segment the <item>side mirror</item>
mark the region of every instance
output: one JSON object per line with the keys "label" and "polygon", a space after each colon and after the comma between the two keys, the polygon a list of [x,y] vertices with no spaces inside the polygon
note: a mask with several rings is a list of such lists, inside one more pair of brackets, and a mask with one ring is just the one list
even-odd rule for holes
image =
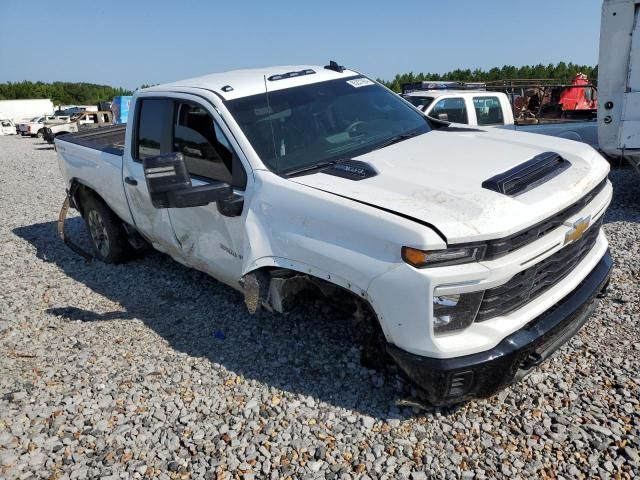
{"label": "side mirror", "polygon": [[210,203],[233,198],[233,188],[225,182],[219,182],[193,187],[191,182],[182,153],[170,153],[143,159],[144,174],[152,205],[156,208],[186,208],[206,205]]}
{"label": "side mirror", "polygon": [[438,114],[438,119],[444,121],[449,121],[447,113],[442,113]]}

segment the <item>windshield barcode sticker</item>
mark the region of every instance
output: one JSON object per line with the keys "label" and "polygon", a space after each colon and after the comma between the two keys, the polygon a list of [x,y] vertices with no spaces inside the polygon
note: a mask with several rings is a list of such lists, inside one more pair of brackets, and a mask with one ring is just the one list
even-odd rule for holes
{"label": "windshield barcode sticker", "polygon": [[347,83],[356,88],[360,88],[361,87],[370,85],[374,85],[374,82],[366,78],[356,78],[358,79],[348,80],[347,79]]}

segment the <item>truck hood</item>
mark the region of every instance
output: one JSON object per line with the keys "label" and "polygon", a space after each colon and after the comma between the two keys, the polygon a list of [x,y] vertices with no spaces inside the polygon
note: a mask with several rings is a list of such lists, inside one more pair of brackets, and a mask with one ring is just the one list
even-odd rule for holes
{"label": "truck hood", "polygon": [[[499,238],[507,236],[539,222],[574,203],[600,182],[608,173],[609,165],[594,149],[582,143],[542,135],[487,129],[448,128],[433,131],[388,147],[359,156],[357,160],[367,162],[378,172],[377,176],[357,181],[320,172],[291,178],[291,181],[390,211],[431,225],[444,236],[447,243],[459,243]],[[551,179],[519,195],[511,197],[482,187],[483,181],[523,163],[541,153],[557,152],[571,163],[570,167]]]}

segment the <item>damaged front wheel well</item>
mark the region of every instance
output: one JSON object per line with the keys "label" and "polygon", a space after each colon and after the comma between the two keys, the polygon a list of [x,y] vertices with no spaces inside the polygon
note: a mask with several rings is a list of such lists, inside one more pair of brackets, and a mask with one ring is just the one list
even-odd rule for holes
{"label": "damaged front wheel well", "polygon": [[367,299],[340,285],[307,273],[278,267],[262,267],[245,275],[241,282],[244,292],[246,305],[250,313],[255,314],[262,308],[272,312],[284,313],[318,298],[328,300],[327,306],[351,320],[351,337],[363,346],[362,355],[362,364],[372,368],[381,368],[389,362],[386,352],[386,343],[383,331],[373,308]]}

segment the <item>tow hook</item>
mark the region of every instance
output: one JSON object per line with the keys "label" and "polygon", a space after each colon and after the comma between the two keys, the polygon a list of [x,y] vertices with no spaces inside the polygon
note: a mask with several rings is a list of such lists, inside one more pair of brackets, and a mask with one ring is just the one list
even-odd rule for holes
{"label": "tow hook", "polygon": [[534,367],[542,363],[543,358],[540,354],[536,352],[532,352],[522,361],[520,365],[520,369],[529,370]]}

